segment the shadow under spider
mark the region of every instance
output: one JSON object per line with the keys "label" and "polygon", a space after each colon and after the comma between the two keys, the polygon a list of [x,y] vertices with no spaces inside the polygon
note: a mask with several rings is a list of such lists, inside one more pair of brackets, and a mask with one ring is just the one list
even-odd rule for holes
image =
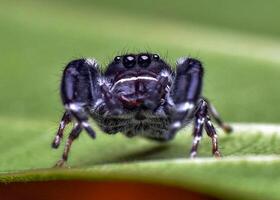
{"label": "shadow under spider", "polygon": [[166,152],[171,148],[171,145],[165,144],[159,144],[159,145],[146,149],[145,149],[142,151],[132,153],[119,157],[118,156],[118,161],[121,162],[133,161],[142,160],[150,160],[156,158],[166,158],[166,154],[163,153]]}
{"label": "shadow under spider", "polygon": [[152,147],[139,150],[135,152],[131,152],[126,154],[124,152],[124,154],[113,159],[104,160],[100,161],[95,161],[89,160],[83,163],[79,163],[85,166],[96,165],[109,164],[114,163],[133,162],[138,161],[166,159],[175,158],[179,158],[186,157],[186,151],[183,150],[186,146],[170,144],[160,144],[159,142],[159,144]]}

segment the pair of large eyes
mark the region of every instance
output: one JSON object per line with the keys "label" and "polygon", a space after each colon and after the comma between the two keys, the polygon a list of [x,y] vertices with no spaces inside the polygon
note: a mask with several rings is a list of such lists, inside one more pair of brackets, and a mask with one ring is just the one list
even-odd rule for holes
{"label": "pair of large eyes", "polygon": [[[144,67],[146,67],[150,65],[152,58],[151,60],[151,55],[145,54],[140,54],[142,55],[138,55],[137,57],[133,55],[127,55],[123,56],[122,60],[123,64],[126,68],[131,68],[135,66],[136,62],[137,62],[139,66]],[[119,62],[121,61],[121,57],[120,56],[116,56],[114,60],[115,62]],[[153,54],[152,57],[153,59],[158,60],[159,60],[159,55],[155,54]]]}

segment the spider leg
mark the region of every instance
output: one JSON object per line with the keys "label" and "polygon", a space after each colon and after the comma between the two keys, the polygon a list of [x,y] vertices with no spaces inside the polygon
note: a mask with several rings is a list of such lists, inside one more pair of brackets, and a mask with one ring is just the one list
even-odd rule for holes
{"label": "spider leg", "polygon": [[201,139],[202,135],[203,128],[204,126],[208,136],[211,137],[212,141],[212,152],[215,157],[220,157],[221,155],[218,148],[218,138],[214,127],[211,122],[210,118],[208,114],[208,106],[206,101],[202,100],[201,100],[197,111],[195,115],[195,121],[194,132],[193,136],[194,136],[192,147],[190,154],[191,159],[192,158],[196,156],[197,152],[198,145]]}
{"label": "spider leg", "polygon": [[76,120],[89,135],[90,136],[94,139],[96,137],[96,133],[95,132],[91,127],[88,122],[89,119],[88,114],[89,116],[89,112],[83,105],[77,104],[73,103],[75,104],[72,104],[68,107],[65,108],[68,109],[75,118]]}
{"label": "spider leg", "polygon": [[71,116],[69,112],[65,112],[62,118],[56,135],[53,141],[52,146],[54,148],[58,148],[60,144],[61,140],[63,136],[65,127],[72,121],[71,118]]}
{"label": "spider leg", "polygon": [[64,149],[61,159],[57,162],[55,166],[58,167],[59,167],[63,166],[66,161],[67,161],[71,146],[74,140],[77,139],[80,134],[82,130],[82,126],[78,123],[75,123],[75,124],[70,134],[69,135],[66,143]]}
{"label": "spider leg", "polygon": [[145,107],[151,110],[153,110],[157,108],[162,97],[165,91],[167,86],[168,86],[169,78],[166,76],[161,76],[158,81],[154,86],[149,88],[149,97],[145,99],[143,104],[144,104]]}
{"label": "spider leg", "polygon": [[100,98],[98,94],[98,87],[97,80],[100,76],[100,73],[98,69],[98,65],[96,61],[92,59],[79,59],[70,62],[65,69],[63,75],[61,87],[61,93],[62,99],[66,109],[82,127],[92,138],[95,138],[95,132],[90,126],[88,122],[89,110],[89,106]]}
{"label": "spider leg", "polygon": [[194,139],[193,137],[192,147],[190,153],[190,157],[192,158],[196,157],[197,153],[198,146],[200,141],[202,137],[203,132],[203,128],[205,120],[205,110],[206,108],[201,106],[195,116],[194,126],[193,135]]}
{"label": "spider leg", "polygon": [[209,116],[210,115],[206,115],[205,128],[206,131],[208,136],[211,137],[212,141],[212,152],[214,156],[219,158],[220,156],[221,158],[221,155],[219,151],[218,145],[218,141],[217,138],[218,138],[214,127]]}
{"label": "spider leg", "polygon": [[229,133],[231,133],[233,130],[231,126],[227,124],[223,121],[215,107],[211,104],[209,100],[205,98],[203,98],[205,102],[206,101],[207,102],[209,110],[209,114],[213,117],[216,122],[224,131],[224,132]]}
{"label": "spider leg", "polygon": [[121,103],[117,97],[112,93],[110,91],[108,87],[104,84],[100,86],[102,94],[103,94],[104,104],[108,109],[106,110],[109,110],[109,114],[108,112],[107,115],[113,115],[113,116],[122,114],[123,110],[122,112],[123,107]]}
{"label": "spider leg", "polygon": [[66,111],[61,121],[58,131],[52,144],[52,148],[58,148],[66,125],[73,121],[75,124],[73,129],[70,134],[66,143],[64,152],[61,160],[57,164],[56,166],[62,166],[67,159],[68,154],[72,143],[78,136],[83,129],[93,138],[95,138],[95,132],[90,126],[88,122],[89,111],[89,107],[93,104],[95,104],[100,97],[99,95],[98,88],[97,80],[100,75],[96,61],[91,59],[79,59],[70,62],[66,67],[63,74],[61,85],[61,95],[63,103],[65,107]]}
{"label": "spider leg", "polygon": [[171,97],[174,103],[174,109],[173,113],[171,117],[171,123],[168,136],[173,137],[176,132],[182,127],[184,126],[184,123],[192,118],[196,107],[197,102],[201,93],[203,73],[203,69],[202,64],[198,60],[191,58],[182,58],[177,61],[177,68],[175,81],[173,87],[173,91]]}

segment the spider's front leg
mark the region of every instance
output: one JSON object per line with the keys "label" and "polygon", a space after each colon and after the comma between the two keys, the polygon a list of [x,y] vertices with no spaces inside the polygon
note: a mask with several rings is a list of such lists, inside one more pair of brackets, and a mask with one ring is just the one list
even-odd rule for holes
{"label": "spider's front leg", "polygon": [[208,110],[207,103],[203,100],[199,102],[200,97],[202,88],[203,72],[203,68],[201,62],[195,59],[191,58],[180,58],[177,63],[177,68],[175,81],[173,87],[173,91],[171,95],[174,103],[174,108],[175,108],[171,117],[171,124],[170,129],[168,133],[169,137],[173,137],[177,131],[181,128],[188,122],[194,118],[194,128],[193,135],[194,137],[191,152],[191,157],[196,157],[198,145],[202,136],[204,125],[206,128],[207,134],[212,138],[213,146],[213,154],[218,157],[220,154],[218,149],[217,136],[214,128],[212,124],[208,115]]}
{"label": "spider's front leg", "polygon": [[74,120],[74,126],[67,140],[62,158],[57,164],[57,166],[62,166],[67,159],[70,148],[72,143],[79,135],[83,129],[93,138],[95,138],[95,132],[88,123],[89,107],[97,101],[100,97],[98,90],[97,80],[100,76],[100,73],[98,69],[98,65],[95,60],[89,59],[79,59],[70,62],[66,67],[63,74],[61,85],[61,94],[62,100],[66,110],[61,121],[57,134],[52,144],[53,148],[58,148],[63,135],[64,130],[67,124]]}
{"label": "spider's front leg", "polygon": [[177,61],[176,72],[176,76],[172,88],[171,98],[173,99],[174,105],[174,110],[171,117],[171,124],[169,133],[172,137],[179,129],[183,127],[186,121],[191,119],[194,113],[196,105],[200,96],[202,87],[203,69],[202,64],[198,60],[190,58],[181,58]]}

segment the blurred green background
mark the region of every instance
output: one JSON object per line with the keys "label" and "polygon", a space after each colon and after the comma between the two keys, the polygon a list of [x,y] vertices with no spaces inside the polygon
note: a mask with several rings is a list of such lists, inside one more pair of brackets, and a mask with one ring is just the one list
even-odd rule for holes
{"label": "blurred green background", "polygon": [[218,0],[208,1],[204,0],[182,1],[176,0],[172,1],[162,0],[151,1],[147,0],[133,1],[124,0],[120,1],[106,0],[84,1],[0,1],[0,64],[1,68],[0,79],[1,96],[0,101],[0,117],[13,120],[20,119],[42,119],[57,123],[63,110],[59,95],[59,88],[61,73],[66,63],[75,58],[84,57],[95,57],[104,67],[115,55],[127,52],[135,52],[148,51],[157,52],[168,61],[173,64],[179,56],[192,56],[202,60],[206,69],[204,89],[204,93],[216,106],[227,121],[242,122],[279,122],[278,104],[280,97],[278,88],[280,67],[280,50],[279,1],[226,1]]}

